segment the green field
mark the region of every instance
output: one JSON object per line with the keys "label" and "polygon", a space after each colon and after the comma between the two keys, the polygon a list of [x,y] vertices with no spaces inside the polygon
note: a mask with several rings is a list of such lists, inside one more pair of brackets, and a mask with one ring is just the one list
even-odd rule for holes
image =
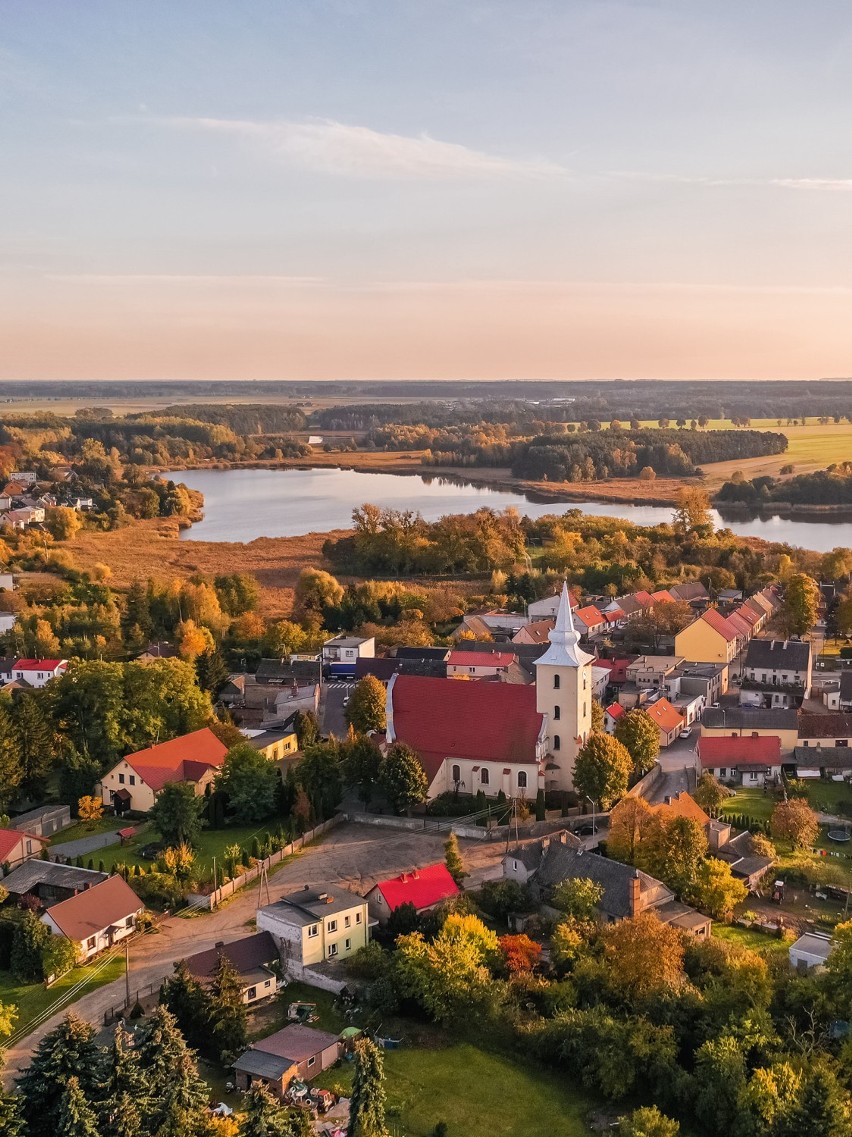
{"label": "green field", "polygon": [[740,788],[734,794],[725,800],[720,809],[722,816],[734,814],[744,814],[759,820],[768,820],[775,804],[774,798],[764,794],[762,788]]}
{"label": "green field", "polygon": [[734,925],[726,925],[717,921],[713,926],[712,933],[714,938],[741,946],[769,956],[778,955],[784,955],[788,949],[788,944],[770,934]]}
{"label": "green field", "polygon": [[16,1032],[40,1015],[59,998],[66,994],[79,983],[86,981],[85,988],[76,993],[72,1002],[99,987],[112,982],[124,976],[125,962],[124,955],[120,954],[100,970],[103,961],[96,961],[92,964],[74,969],[49,988],[39,984],[21,984],[8,972],[0,970],[0,1002],[13,1003],[18,1006],[19,1014],[14,1026]]}

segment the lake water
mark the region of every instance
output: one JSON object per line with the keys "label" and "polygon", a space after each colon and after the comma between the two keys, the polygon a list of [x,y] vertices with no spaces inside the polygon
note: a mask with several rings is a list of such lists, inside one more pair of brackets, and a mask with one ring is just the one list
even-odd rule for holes
{"label": "lake water", "polygon": [[[275,470],[259,469],[178,471],[172,476],[205,495],[204,520],[181,532],[183,540],[245,542],[261,537],[293,536],[351,527],[352,510],[367,501],[382,507],[418,510],[428,522],[447,514],[470,513],[483,506],[499,510],[513,505],[532,518],[574,509],[601,516],[620,517],[638,525],[653,525],[672,520],[672,507],[605,503],[536,500],[536,495],[480,487],[435,474],[412,475],[376,474],[333,468]],[[740,518],[726,522],[713,510],[714,522],[740,535],[760,537],[825,552],[837,546],[852,546],[852,518],[836,516],[810,520],[775,517]]]}

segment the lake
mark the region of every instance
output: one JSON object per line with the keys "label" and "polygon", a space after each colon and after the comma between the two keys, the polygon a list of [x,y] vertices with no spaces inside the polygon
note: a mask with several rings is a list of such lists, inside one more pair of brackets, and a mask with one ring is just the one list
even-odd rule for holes
{"label": "lake", "polygon": [[[428,522],[447,514],[469,513],[486,506],[498,510],[512,506],[532,518],[574,509],[601,516],[620,517],[639,525],[653,525],[672,520],[672,507],[607,503],[536,500],[536,495],[476,486],[436,474],[406,475],[360,472],[336,468],[274,470],[256,469],[179,471],[170,476],[205,494],[204,520],[181,532],[184,540],[248,542],[260,537],[295,536],[351,527],[352,510],[367,501],[382,507],[418,510]],[[742,536],[754,536],[820,551],[852,545],[852,520],[848,517],[822,515],[813,519],[771,517],[739,518],[726,522],[713,510],[714,523]]]}

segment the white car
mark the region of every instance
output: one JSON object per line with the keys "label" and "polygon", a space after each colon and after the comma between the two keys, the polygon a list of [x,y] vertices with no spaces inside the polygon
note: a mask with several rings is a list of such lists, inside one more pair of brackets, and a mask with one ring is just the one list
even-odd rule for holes
{"label": "white car", "polygon": [[680,731],[679,737],[682,739],[687,739],[691,737],[692,733],[692,728],[688,727]]}

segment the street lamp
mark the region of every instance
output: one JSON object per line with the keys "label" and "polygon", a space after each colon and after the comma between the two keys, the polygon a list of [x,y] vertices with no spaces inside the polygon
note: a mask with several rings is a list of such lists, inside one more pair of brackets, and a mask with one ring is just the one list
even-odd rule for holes
{"label": "street lamp", "polygon": [[592,806],[592,816],[593,836],[597,835],[596,834],[596,808],[595,803],[593,799],[587,795],[585,795],[584,800],[589,802]]}

